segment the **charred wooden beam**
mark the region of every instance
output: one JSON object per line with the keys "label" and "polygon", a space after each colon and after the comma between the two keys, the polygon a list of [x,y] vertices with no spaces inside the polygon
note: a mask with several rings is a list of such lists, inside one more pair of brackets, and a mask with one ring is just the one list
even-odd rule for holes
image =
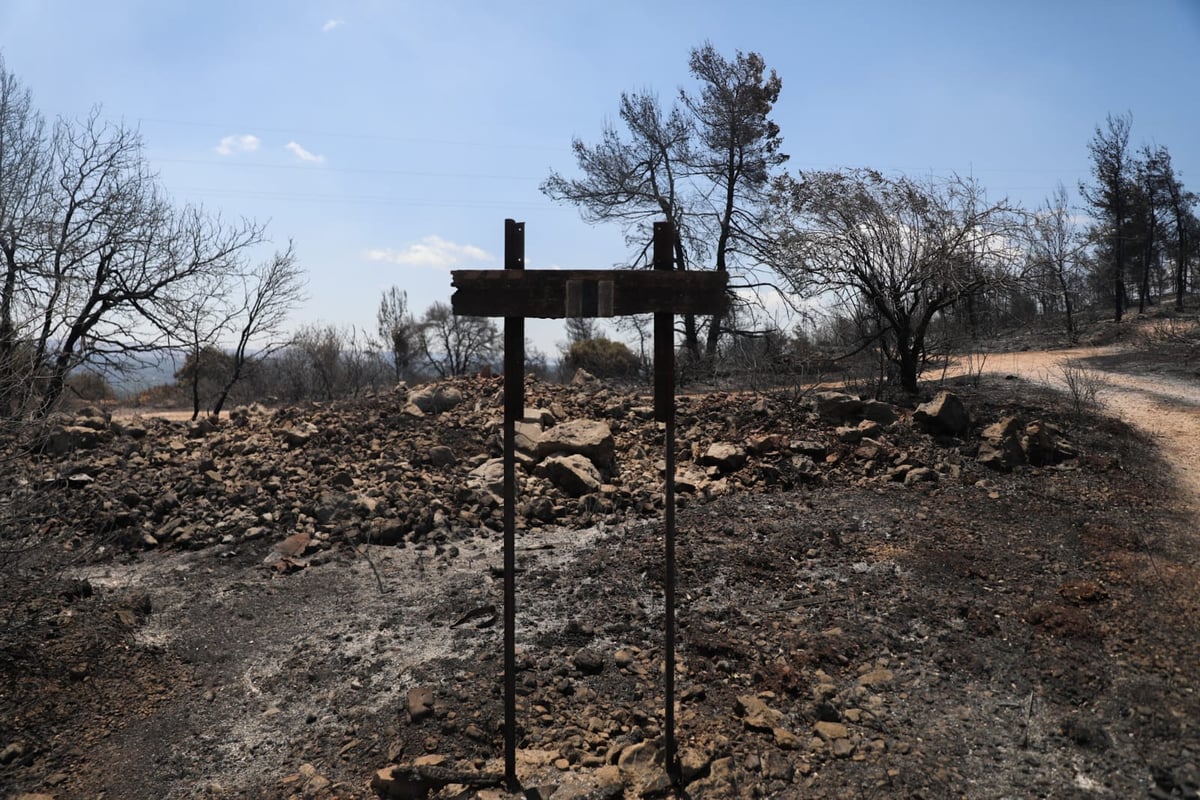
{"label": "charred wooden beam", "polygon": [[695,272],[653,270],[506,270],[457,270],[452,272],[452,284],[456,290],[451,299],[453,311],[456,315],[490,317],[533,317],[538,318],[605,317],[652,313],[685,314],[716,314],[725,309],[727,273],[714,271]]}

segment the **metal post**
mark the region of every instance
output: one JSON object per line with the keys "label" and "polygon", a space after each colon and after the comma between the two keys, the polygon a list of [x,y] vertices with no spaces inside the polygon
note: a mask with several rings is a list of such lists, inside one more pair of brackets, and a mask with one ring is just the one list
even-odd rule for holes
{"label": "metal post", "polygon": [[[519,791],[516,773],[516,738],[515,591],[515,523],[516,501],[515,444],[516,422],[524,417],[524,317],[504,317],[504,422],[503,429],[504,463],[503,556],[504,632],[504,739],[505,779],[509,792]],[[524,270],[524,243],[525,223],[505,219],[505,270]]]}
{"label": "metal post", "polygon": [[[668,774],[677,786],[682,782],[677,757],[675,731],[675,598],[676,586],[675,543],[675,399],[674,392],[675,368],[674,315],[669,312],[655,313],[654,326],[655,403],[655,418],[665,423],[665,561],[665,704],[664,715],[666,743],[665,763]],[[673,270],[674,231],[670,222],[655,222],[654,227],[653,252],[654,268],[658,270]]]}

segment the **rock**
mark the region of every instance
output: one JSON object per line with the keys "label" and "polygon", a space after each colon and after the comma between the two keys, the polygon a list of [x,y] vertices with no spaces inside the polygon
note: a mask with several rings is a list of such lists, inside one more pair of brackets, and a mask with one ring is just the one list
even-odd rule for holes
{"label": "rock", "polygon": [[520,421],[516,421],[514,428],[514,442],[516,450],[536,456],[538,444],[541,439],[543,429],[540,423]]}
{"label": "rock", "polygon": [[678,758],[682,779],[684,784],[690,783],[700,776],[709,766],[712,758],[704,751],[694,747],[685,747],[679,749]]}
{"label": "rock", "polygon": [[703,492],[710,482],[706,475],[699,470],[689,465],[685,465],[676,471],[675,484],[676,491],[684,493],[698,493]]}
{"label": "rock", "polygon": [[557,453],[583,455],[602,468],[612,467],[615,453],[615,442],[610,426],[603,422],[592,420],[572,420],[557,425],[543,432],[536,448],[536,454],[539,459]]}
{"label": "rock", "polygon": [[1025,453],[1021,446],[1019,435],[1022,431],[1021,423],[1016,416],[1008,416],[986,427],[981,433],[981,442],[977,456],[978,462],[998,471],[1007,472],[1020,465],[1026,463]]}
{"label": "rock", "polygon": [[409,403],[417,408],[424,414],[439,414],[454,408],[463,402],[463,393],[458,389],[451,386],[437,386],[429,385],[409,395]]}
{"label": "rock", "polygon": [[798,735],[782,727],[774,727],[772,731],[774,741],[777,747],[787,750],[795,750],[800,748],[802,741]]}
{"label": "rock", "polygon": [[908,470],[903,477],[903,481],[905,485],[911,485],[926,482],[936,482],[940,479],[938,473],[933,469],[926,467],[916,467]]}
{"label": "rock", "polygon": [[653,768],[659,757],[659,750],[653,741],[644,741],[624,747],[619,756],[617,762],[618,769],[624,772],[638,772]]}
{"label": "rock", "polygon": [[1058,593],[1065,599],[1077,605],[1084,605],[1099,602],[1109,598],[1109,594],[1103,585],[1091,580],[1080,580],[1063,583],[1059,586]]}
{"label": "rock", "polygon": [[699,459],[700,464],[706,466],[715,466],[723,473],[730,473],[738,470],[746,463],[748,455],[745,448],[728,442],[719,442],[711,445]]}
{"label": "rock", "polygon": [[114,421],[109,428],[116,434],[136,440],[140,440],[146,437],[148,430],[144,425],[137,421],[126,423],[118,421]]}
{"label": "rock", "polygon": [[737,696],[736,705],[738,713],[742,716],[746,729],[769,733],[773,733],[773,729],[778,727],[784,716],[782,712],[771,708],[761,699],[752,695]]}
{"label": "rock", "polygon": [[587,800],[592,800],[594,796],[598,800],[618,799],[624,797],[624,783],[617,765],[605,765],[595,770],[592,777],[596,784],[596,789],[594,795],[589,795]]}
{"label": "rock", "polygon": [[582,388],[590,393],[597,392],[603,388],[603,382],[585,369],[579,368],[571,379],[570,386]]}
{"label": "rock", "polygon": [[503,495],[504,481],[504,463],[502,458],[495,458],[487,461],[469,472],[468,477],[468,483],[478,488],[491,493],[498,498]]}
{"label": "rock", "polygon": [[282,555],[288,558],[295,558],[303,556],[310,545],[312,540],[310,535],[304,531],[291,535],[275,545],[275,550]]}
{"label": "rock", "polygon": [[789,448],[798,454],[814,460],[824,460],[828,451],[824,444],[817,442],[805,440],[790,443]]}
{"label": "rock", "polygon": [[823,391],[816,394],[813,401],[817,412],[822,418],[832,422],[844,422],[858,417],[863,408],[863,401],[851,395],[839,392],[829,391]]}
{"label": "rock", "polygon": [[454,783],[473,788],[491,787],[501,785],[502,775],[456,768],[446,764],[445,756],[422,756],[411,763],[387,767],[377,770],[371,781],[371,787],[380,797],[389,800],[426,800],[432,793]]}
{"label": "rock", "polygon": [[859,676],[857,683],[861,686],[867,687],[884,685],[890,683],[894,680],[894,673],[888,669],[882,668],[875,668]]}
{"label": "rock", "polygon": [[861,441],[865,434],[858,426],[841,426],[836,429],[835,434],[839,442],[851,444],[856,444]]}
{"label": "rock", "polygon": [[557,421],[554,413],[548,409],[538,408],[526,407],[521,422],[533,424],[537,425],[540,430],[552,427]]}
{"label": "rock", "polygon": [[186,436],[190,439],[197,439],[204,438],[216,430],[216,425],[209,417],[202,417],[198,419],[189,421],[186,428]]}
{"label": "rock", "polygon": [[457,463],[457,458],[452,448],[444,445],[438,445],[430,448],[428,455],[430,464],[436,467],[441,467],[452,466]]}
{"label": "rock", "polygon": [[772,749],[767,751],[761,758],[760,766],[763,777],[769,780],[781,780],[788,783],[792,782],[795,772],[795,768],[791,761],[781,751]]}
{"label": "rock", "polygon": [[579,453],[569,455],[557,455],[544,459],[535,471],[535,475],[545,478],[571,496],[576,497],[599,491],[602,481],[600,473],[589,459]]}
{"label": "rock", "polygon": [[849,735],[849,731],[846,725],[842,723],[834,722],[819,721],[814,724],[814,732],[822,739],[829,742],[839,739],[848,739]]}
{"label": "rock", "polygon": [[854,744],[848,739],[842,738],[832,740],[831,747],[833,755],[838,758],[847,758],[853,755],[855,749]]}
{"label": "rock", "polygon": [[289,425],[277,430],[277,435],[283,439],[288,449],[298,449],[304,447],[319,430],[311,423],[304,423],[300,425]]}
{"label": "rock", "polygon": [[737,797],[737,777],[732,757],[725,757],[713,761],[710,766],[708,776],[689,785],[687,796],[696,800],[726,800],[731,797]]}
{"label": "rock", "polygon": [[69,489],[78,490],[87,488],[95,483],[95,478],[89,474],[84,472],[77,472],[66,477],[66,484]]}
{"label": "rock", "polygon": [[784,438],[777,434],[763,434],[749,437],[746,441],[746,448],[749,453],[760,456],[778,452],[784,448]]}
{"label": "rock", "polygon": [[602,672],[605,666],[605,662],[602,654],[594,650],[585,648],[577,651],[572,658],[572,663],[581,673],[589,675],[595,675]]}
{"label": "rock", "polygon": [[913,415],[914,422],[928,432],[938,434],[960,435],[966,432],[970,424],[970,419],[965,407],[959,398],[949,391],[941,391],[930,401],[918,406]]}
{"label": "rock", "polygon": [[100,430],[107,427],[111,418],[111,414],[91,405],[85,405],[75,411],[75,417],[78,424],[94,428]]}
{"label": "rock", "polygon": [[882,401],[874,400],[865,400],[863,403],[860,413],[863,418],[884,425],[889,425],[895,422],[898,418],[894,407],[890,404]]}
{"label": "rock", "polygon": [[75,425],[53,427],[40,446],[41,451],[52,456],[61,456],[82,449],[89,450],[108,440],[112,434],[108,431],[100,431],[87,427]]}
{"label": "rock", "polygon": [[8,744],[0,753],[0,765],[7,765],[20,758],[25,754],[25,744],[19,741]]}
{"label": "rock", "polygon": [[1065,441],[1061,431],[1053,425],[1036,420],[1026,425],[1020,440],[1021,447],[1029,464],[1039,467],[1054,465],[1077,455],[1075,449]]}
{"label": "rock", "polygon": [[427,686],[411,688],[407,694],[407,709],[410,721],[416,723],[421,721],[431,716],[434,710],[434,693],[432,688]]}

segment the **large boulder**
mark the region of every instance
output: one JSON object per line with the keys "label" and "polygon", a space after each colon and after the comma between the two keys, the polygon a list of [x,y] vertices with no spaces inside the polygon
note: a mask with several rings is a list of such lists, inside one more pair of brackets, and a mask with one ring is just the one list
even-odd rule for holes
{"label": "large boulder", "polygon": [[981,433],[981,441],[977,457],[978,462],[998,471],[1008,472],[1027,461],[1020,440],[1022,425],[1016,416],[1008,416],[986,427]]}
{"label": "large boulder", "polygon": [[1050,466],[1076,456],[1077,452],[1065,439],[1061,430],[1049,423],[1036,420],[1026,425],[1020,440],[1027,462],[1034,466]]}
{"label": "large boulder", "polygon": [[502,497],[504,486],[504,460],[500,458],[492,458],[468,473],[468,485],[483,491],[489,492],[497,497]]}
{"label": "large boulder", "polygon": [[81,449],[94,449],[101,443],[111,439],[111,435],[108,431],[77,425],[56,426],[44,437],[38,449],[50,456],[62,456]]}
{"label": "large boulder", "polygon": [[941,391],[930,401],[918,406],[913,415],[914,422],[928,432],[938,434],[960,435],[966,432],[970,424],[969,414],[961,400],[951,392]]}
{"label": "large boulder", "polygon": [[852,395],[840,392],[830,391],[817,392],[813,399],[813,403],[817,412],[823,419],[833,422],[844,422],[859,417],[864,405],[862,400]]}
{"label": "large boulder", "polygon": [[895,422],[898,418],[894,407],[890,404],[882,401],[874,400],[865,400],[863,403],[860,413],[863,418],[884,425],[889,425]]}
{"label": "large boulder", "polygon": [[742,446],[727,442],[718,442],[711,445],[699,459],[699,463],[704,466],[716,466],[721,473],[731,473],[741,468],[747,462],[747,450]]}
{"label": "large boulder", "polygon": [[543,432],[536,445],[536,454],[539,459],[556,454],[578,454],[586,457],[602,468],[608,468],[613,465],[615,450],[615,443],[611,429],[607,423],[593,420],[572,420],[557,425]]}
{"label": "large boulder", "polygon": [[463,402],[463,395],[457,388],[440,386],[427,386],[409,395],[409,404],[424,414],[437,414],[452,409]]}
{"label": "large boulder", "polygon": [[542,461],[535,471],[536,475],[544,477],[567,494],[576,497],[598,491],[602,484],[601,475],[592,462],[582,454],[552,455]]}

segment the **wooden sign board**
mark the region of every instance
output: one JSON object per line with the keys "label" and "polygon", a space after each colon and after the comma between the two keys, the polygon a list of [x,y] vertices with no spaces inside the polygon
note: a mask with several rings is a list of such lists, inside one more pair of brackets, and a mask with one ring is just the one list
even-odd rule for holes
{"label": "wooden sign board", "polygon": [[[654,314],[654,379],[655,417],[665,425],[666,475],[675,476],[674,314],[722,314],[726,307],[727,273],[719,271],[690,272],[673,270],[673,230],[668,222],[654,222],[653,270],[524,270],[524,222],[505,221],[505,269],[452,271],[452,310],[457,316],[504,317],[504,412],[503,435],[504,685],[505,781],[510,792],[517,792],[516,759],[517,729],[516,721],[515,588],[516,423],[524,413],[524,319],[529,317],[553,319]],[[681,786],[681,771],[675,750],[675,481],[666,479],[664,505],[665,572],[664,713],[667,770],[676,786]]]}
{"label": "wooden sign board", "polygon": [[701,272],[652,270],[458,270],[452,272],[452,284],[456,289],[450,301],[455,315],[490,317],[530,317],[554,319],[580,317],[610,317],[654,313],[685,314],[718,314],[725,308],[727,273],[714,271]]}

